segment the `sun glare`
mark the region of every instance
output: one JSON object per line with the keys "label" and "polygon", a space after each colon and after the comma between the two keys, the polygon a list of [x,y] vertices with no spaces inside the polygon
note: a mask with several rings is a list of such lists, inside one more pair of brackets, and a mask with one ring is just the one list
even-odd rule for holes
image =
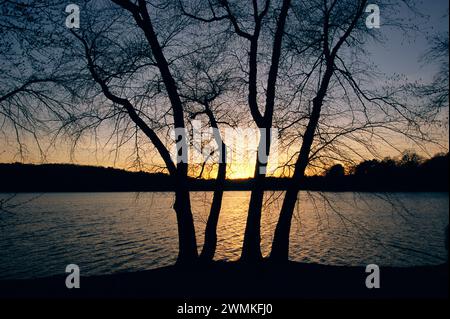
{"label": "sun glare", "polygon": [[227,178],[230,179],[243,179],[253,177],[254,173],[254,166],[248,163],[244,163],[240,164],[232,164],[227,173]]}

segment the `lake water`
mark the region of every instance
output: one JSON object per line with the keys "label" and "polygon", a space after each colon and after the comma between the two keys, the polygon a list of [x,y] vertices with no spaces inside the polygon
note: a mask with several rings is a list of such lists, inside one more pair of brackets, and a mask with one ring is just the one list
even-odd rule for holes
{"label": "lake water", "polygon": [[[82,275],[105,274],[117,272],[144,270],[174,264],[177,254],[177,231],[175,215],[172,209],[173,197],[172,193],[52,193],[48,194],[19,194],[6,205],[19,204],[5,212],[0,211],[0,278],[32,278],[64,273],[66,265],[74,263],[80,266]],[[445,260],[446,256],[444,228],[448,225],[449,207],[448,193],[333,193],[301,192],[291,232],[290,259],[303,262],[339,265],[365,265],[372,263],[383,265],[403,266],[437,264]],[[240,255],[250,192],[226,192],[219,224],[216,260],[236,260]],[[274,229],[283,196],[282,192],[267,192],[262,222],[262,247],[264,255],[269,252]],[[202,246],[204,229],[212,193],[195,192],[191,194],[197,233],[198,246]],[[0,199],[8,198],[9,194],[0,194]]]}

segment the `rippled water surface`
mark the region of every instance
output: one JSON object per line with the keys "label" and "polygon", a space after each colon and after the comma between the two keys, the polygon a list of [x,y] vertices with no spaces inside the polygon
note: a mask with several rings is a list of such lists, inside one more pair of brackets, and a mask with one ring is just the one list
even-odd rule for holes
{"label": "rippled water surface", "polygon": [[[177,231],[175,215],[172,209],[173,197],[171,193],[54,193],[50,194],[21,194],[14,197],[8,204],[21,204],[4,212],[0,211],[0,278],[31,278],[63,273],[66,265],[72,263],[78,264],[83,275],[102,274],[149,269],[171,264],[175,262],[177,251]],[[371,263],[400,266],[435,264],[442,262],[446,257],[444,241],[444,229],[448,222],[448,193],[397,193],[393,194],[301,192],[291,234],[290,259],[299,261],[339,265],[365,265]],[[226,192],[218,230],[218,245],[216,259],[236,260],[240,255],[250,192]],[[279,192],[267,192],[262,222],[262,248],[265,255],[269,252],[274,229],[283,194]],[[211,193],[196,192],[191,195],[197,231],[198,245],[202,245],[204,228],[209,209]],[[10,194],[0,194],[0,199],[8,198]]]}

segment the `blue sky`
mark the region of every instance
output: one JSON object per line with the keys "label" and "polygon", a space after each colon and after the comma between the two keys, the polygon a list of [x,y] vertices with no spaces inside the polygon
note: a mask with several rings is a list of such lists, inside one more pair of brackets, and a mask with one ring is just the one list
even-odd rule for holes
{"label": "blue sky", "polygon": [[388,74],[397,73],[407,75],[411,81],[417,79],[429,80],[432,76],[437,68],[437,66],[431,67],[430,65],[424,66],[423,63],[419,62],[420,58],[428,48],[427,34],[431,34],[436,32],[448,32],[448,12],[449,4],[448,0],[430,0],[426,1],[417,1],[417,10],[427,16],[427,18],[421,19],[414,17],[411,11],[405,8],[398,13],[399,19],[404,18],[411,18],[420,32],[409,32],[405,33],[387,26],[383,26],[383,8],[380,8],[381,27],[375,32],[381,32],[386,41],[380,44],[371,44],[370,49],[372,62],[376,63],[380,70]]}

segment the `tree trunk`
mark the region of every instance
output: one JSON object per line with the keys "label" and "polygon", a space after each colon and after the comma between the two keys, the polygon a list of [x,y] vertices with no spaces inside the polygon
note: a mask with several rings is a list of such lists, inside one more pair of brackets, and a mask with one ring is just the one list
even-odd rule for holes
{"label": "tree trunk", "polygon": [[222,204],[223,195],[226,176],[227,150],[225,143],[224,143],[219,130],[217,122],[207,100],[205,100],[204,103],[206,113],[210,121],[216,143],[219,148],[219,165],[211,207],[205,231],[204,243],[200,258],[204,262],[212,261],[214,257],[217,245],[217,227]]}
{"label": "tree trunk", "polygon": [[309,161],[310,152],[314,137],[315,131],[319,121],[321,109],[328,87],[331,78],[333,73],[333,64],[329,62],[323,77],[320,88],[316,96],[313,100],[313,107],[307,127],[304,135],[302,144],[299,155],[296,162],[293,176],[291,180],[292,182],[286,193],[275,232],[270,257],[270,259],[277,262],[284,262],[288,261],[289,251],[289,239],[291,223],[299,189],[305,175],[305,171]]}
{"label": "tree trunk", "polygon": [[[205,231],[205,236],[203,248],[200,257],[202,261],[207,262],[212,261],[214,257],[216,249],[217,243],[217,227],[222,204],[222,200],[223,196],[225,179],[226,175],[226,163],[224,159],[219,165],[217,179],[214,193],[210,211]],[[225,151],[225,146],[226,145],[222,144],[223,151]],[[222,156],[222,160],[223,158],[226,156]]]}
{"label": "tree trunk", "polygon": [[179,243],[179,251],[177,261],[176,263],[180,265],[191,265],[197,261],[198,256],[195,231],[193,217],[191,209],[190,198],[186,182],[180,181],[179,178],[176,182],[175,198],[174,209],[176,213],[177,219]]}
{"label": "tree trunk", "polygon": [[[260,244],[261,238],[260,231],[262,207],[264,192],[264,184],[266,173],[267,162],[261,162],[259,156],[258,156],[255,167],[253,186],[250,200],[243,245],[241,257],[241,261],[252,263],[258,262],[262,260],[262,256]],[[258,154],[265,152],[265,154],[269,154],[270,144],[271,143],[270,130],[264,130],[263,129],[258,147]]]}
{"label": "tree trunk", "polygon": [[313,108],[310,117],[303,139],[302,145],[295,166],[294,174],[292,180],[292,184],[289,188],[284,199],[282,208],[275,232],[270,258],[275,261],[288,261],[289,249],[289,237],[291,222],[299,188],[305,175],[305,171],[309,161],[310,152],[314,137],[315,132],[319,121],[321,110],[334,70],[335,66],[334,62],[337,56],[338,51],[348,38],[357,24],[358,20],[362,17],[367,1],[360,1],[358,7],[357,11],[348,27],[343,34],[338,40],[335,46],[330,51],[329,40],[329,12],[325,12],[324,21],[324,44],[323,51],[326,61],[326,68],[319,86],[319,89],[313,101]]}
{"label": "tree trunk", "polygon": [[256,176],[254,182],[255,184],[251,193],[251,195],[245,230],[244,239],[241,257],[241,261],[252,263],[258,262],[262,260],[262,256],[260,244],[261,238],[260,232],[261,216],[262,206],[264,191],[262,184],[264,180],[264,176]]}
{"label": "tree trunk", "polygon": [[292,216],[298,196],[298,188],[289,188],[286,193],[280,213],[279,219],[275,230],[270,257],[271,260],[276,261],[287,261],[289,257],[289,240],[291,224]]}

